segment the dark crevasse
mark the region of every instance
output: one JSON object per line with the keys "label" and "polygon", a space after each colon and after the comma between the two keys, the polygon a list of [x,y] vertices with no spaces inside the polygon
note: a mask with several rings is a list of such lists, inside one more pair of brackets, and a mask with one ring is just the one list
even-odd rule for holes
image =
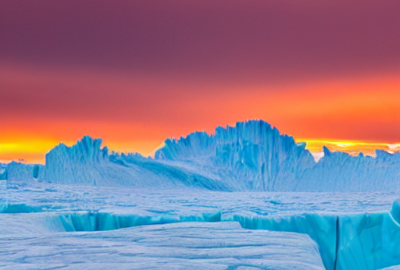
{"label": "dark crevasse", "polygon": [[334,268],[334,269],[338,269],[337,267],[338,263],[338,259],[339,247],[340,230],[339,217],[337,217],[336,220],[336,243],[335,247],[336,247],[335,253]]}

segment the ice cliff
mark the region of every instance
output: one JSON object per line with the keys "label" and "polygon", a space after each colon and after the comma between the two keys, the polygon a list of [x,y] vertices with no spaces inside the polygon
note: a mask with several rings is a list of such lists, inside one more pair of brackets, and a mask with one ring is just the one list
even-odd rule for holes
{"label": "ice cliff", "polygon": [[59,145],[50,151],[46,156],[46,164],[44,172],[40,177],[40,181],[55,183],[70,184],[104,186],[126,186],[140,188],[202,188],[216,190],[227,190],[228,188],[223,182],[205,177],[189,170],[183,168],[179,168],[158,162],[152,159],[144,157],[138,154],[126,154],[109,153],[107,148],[101,148],[101,139],[92,139],[86,135],[82,140],[72,147],[68,147],[63,144]]}
{"label": "ice cliff", "polygon": [[0,163],[0,180],[6,180],[7,178],[6,168],[7,166],[6,164]]}
{"label": "ice cliff", "polygon": [[[21,235],[44,234],[59,232],[113,231],[131,227],[147,228],[147,225],[198,222],[202,222],[204,227],[208,223],[218,223],[222,226],[228,222],[238,222],[243,229],[258,230],[273,232],[283,232],[282,236],[292,233],[304,239],[306,235],[318,244],[318,249],[313,248],[314,254],[313,258],[320,258],[326,270],[373,270],[400,264],[400,227],[398,218],[400,217],[400,201],[396,201],[390,212],[354,214],[349,213],[337,214],[306,213],[291,215],[248,215],[243,213],[199,212],[188,215],[179,215],[173,211],[159,212],[146,215],[143,210],[140,215],[136,214],[97,212],[86,212],[82,211],[71,213],[60,212],[56,213],[34,206],[22,205],[8,205],[0,208],[0,213],[18,213],[18,215],[4,215],[0,221],[0,231],[8,236],[12,235],[20,237]],[[280,245],[288,245],[287,239],[281,239],[278,243],[272,244],[274,249]],[[209,241],[212,235],[203,235],[197,238]],[[219,244],[221,248],[226,242],[220,239]],[[289,250],[282,253],[294,256]],[[8,224],[22,224],[14,228]],[[295,245],[298,247],[305,246],[301,243]],[[248,235],[242,235],[243,239],[247,239]],[[195,241],[189,245],[194,247]],[[160,242],[157,237],[156,242]],[[267,243],[267,239],[263,240]]]}
{"label": "ice cliff", "polygon": [[56,183],[104,186],[124,186],[140,188],[197,188],[226,191],[331,191],[335,192],[354,191],[375,191],[398,190],[400,181],[400,153],[391,154],[377,149],[375,158],[361,155],[354,157],[342,152],[332,152],[324,147],[324,155],[317,164],[311,154],[306,148],[304,143],[297,144],[292,137],[284,135],[264,121],[238,122],[234,127],[218,127],[213,135],[202,132],[195,132],[180,140],[166,139],[164,147],[157,151],[154,158],[146,158],[138,154],[123,154],[109,153],[107,148],[101,148],[101,140],[86,137],[70,148],[61,143],[46,155],[46,165],[35,174],[30,166],[11,164],[7,166],[7,179],[12,182],[18,181],[24,175],[31,175],[40,181]]}
{"label": "ice cliff", "polygon": [[400,153],[392,154],[380,150],[376,150],[376,157],[364,156],[361,154],[358,156],[352,156],[346,153],[340,152],[331,152],[324,146],[324,157],[314,166],[312,170],[308,170],[299,181],[296,191],[344,191],[349,192],[356,191],[390,191],[399,190],[400,178]]}
{"label": "ice cliff", "polygon": [[366,157],[362,155],[354,157],[342,152],[331,152],[325,147],[323,156],[317,164],[309,151],[305,149],[305,144],[296,144],[292,137],[280,134],[278,130],[263,121],[238,122],[235,127],[217,128],[214,136],[197,132],[179,140],[166,140],[164,147],[156,152],[156,160],[175,162],[182,162],[195,167],[202,171],[210,172],[230,183],[236,190],[257,191],[371,191],[398,190],[400,181],[400,153],[392,154],[383,151],[377,150],[376,157]]}
{"label": "ice cliff", "polygon": [[43,171],[44,167],[43,165],[29,164],[25,164],[13,161],[7,165],[3,174],[4,175],[5,175],[7,180],[9,180],[7,184],[12,184],[10,183],[17,184],[15,183],[22,184],[26,184],[32,181],[37,181],[41,172]]}
{"label": "ice cliff", "polygon": [[235,127],[217,128],[214,136],[197,132],[179,140],[166,140],[164,147],[156,152],[154,159],[188,163],[202,171],[210,172],[234,186],[235,190],[266,191],[292,191],[297,185],[297,179],[301,178],[304,173],[315,166],[315,162],[309,151],[305,150],[305,144],[296,144],[292,137],[285,135],[281,135],[277,129],[262,121],[238,122]]}

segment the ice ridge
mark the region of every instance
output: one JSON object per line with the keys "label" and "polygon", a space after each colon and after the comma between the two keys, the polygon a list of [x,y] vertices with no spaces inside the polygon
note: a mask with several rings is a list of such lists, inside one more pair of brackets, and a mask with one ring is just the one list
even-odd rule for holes
{"label": "ice ridge", "polygon": [[46,162],[45,169],[39,177],[39,181],[54,183],[81,185],[108,186],[140,188],[166,188],[170,189],[183,188],[198,188],[214,190],[229,190],[229,187],[225,185],[222,181],[208,178],[194,171],[158,162],[150,158],[146,158],[139,154],[127,154],[109,153],[107,147],[101,148],[101,139],[92,139],[87,135],[80,141],[75,145],[70,147],[61,144],[50,151],[46,156]]}
{"label": "ice ridge", "polygon": [[225,191],[329,191],[334,192],[399,190],[400,176],[400,153],[392,154],[380,150],[376,150],[376,157],[372,157],[360,155],[355,157],[343,152],[332,152],[324,146],[324,155],[317,164],[304,143],[296,143],[293,137],[281,134],[276,128],[263,121],[238,122],[234,127],[218,127],[212,135],[202,132],[195,132],[180,140],[166,139],[165,146],[155,152],[155,158],[146,158],[139,154],[127,154],[109,153],[107,147],[101,148],[101,140],[86,136],[71,147],[61,144],[52,149],[46,156],[46,166],[33,166],[14,163],[9,163],[5,172],[9,182],[18,183],[25,179],[36,179],[44,182],[81,185],[108,186],[140,188],[184,189],[191,188]]}

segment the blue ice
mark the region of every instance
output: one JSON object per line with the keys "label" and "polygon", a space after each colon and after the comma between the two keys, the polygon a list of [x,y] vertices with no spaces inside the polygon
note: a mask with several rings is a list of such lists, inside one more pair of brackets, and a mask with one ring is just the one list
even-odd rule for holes
{"label": "blue ice", "polygon": [[15,162],[0,166],[0,189],[0,267],[15,269],[44,269],[48,267],[65,267],[69,269],[107,269],[113,265],[124,270],[146,267],[188,269],[308,269],[353,270],[395,269],[400,263],[400,202],[398,195],[400,176],[400,155],[377,150],[375,157],[349,155],[324,148],[324,155],[317,163],[304,143],[296,143],[292,137],[280,134],[277,129],[262,121],[238,122],[234,127],[218,128],[212,136],[204,132],[196,132],[178,140],[168,139],[152,159],[136,154],[118,154],[101,147],[101,140],[86,136],[74,146],[58,145],[47,154],[45,165],[24,164]]}

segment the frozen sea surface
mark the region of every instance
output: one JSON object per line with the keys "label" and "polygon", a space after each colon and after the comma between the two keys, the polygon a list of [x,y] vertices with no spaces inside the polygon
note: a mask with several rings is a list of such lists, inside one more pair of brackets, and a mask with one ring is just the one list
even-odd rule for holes
{"label": "frozen sea surface", "polygon": [[155,190],[127,189],[41,184],[23,187],[6,188],[4,181],[0,181],[0,267],[6,269],[202,269],[378,269],[400,265],[400,228],[395,214],[390,214],[393,202],[399,197],[396,192],[359,193],[304,193],[224,192],[177,190]]}
{"label": "frozen sea surface", "polygon": [[355,214],[381,212],[386,212],[390,210],[394,200],[399,198],[398,192],[361,192],[357,193],[301,192],[221,192],[198,190],[160,190],[73,186],[63,185],[39,184],[26,187],[16,187],[7,189],[4,181],[0,181],[0,212],[14,211],[29,212],[53,212],[63,213],[81,211],[89,211],[113,213],[124,213],[150,215],[180,215],[219,212],[223,215],[236,214],[241,214],[269,216],[274,215],[291,215],[305,213],[336,214]]}
{"label": "frozen sea surface", "polygon": [[237,222],[221,222],[219,223],[181,223],[147,226],[142,226],[103,232],[79,233],[64,233],[46,234],[35,237],[29,236],[12,236],[0,237],[0,266],[11,269],[47,269],[51,268],[72,269],[216,269],[261,269],[267,266],[271,269],[324,269],[317,246],[308,236],[303,234],[248,230],[243,230]]}

